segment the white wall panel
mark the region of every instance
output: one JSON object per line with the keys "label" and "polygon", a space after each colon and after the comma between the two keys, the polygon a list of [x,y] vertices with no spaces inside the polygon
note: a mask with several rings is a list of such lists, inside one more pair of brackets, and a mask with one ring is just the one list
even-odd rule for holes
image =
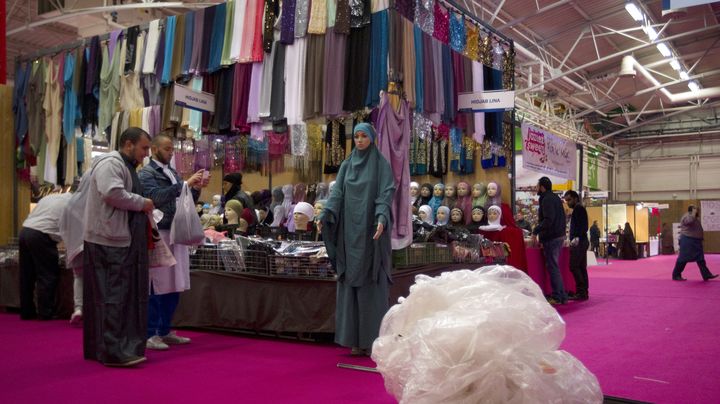
{"label": "white wall panel", "polygon": [[720,142],[700,144],[659,144],[633,152],[631,161],[627,157],[617,161],[616,199],[623,201],[636,201],[700,199],[720,198]]}

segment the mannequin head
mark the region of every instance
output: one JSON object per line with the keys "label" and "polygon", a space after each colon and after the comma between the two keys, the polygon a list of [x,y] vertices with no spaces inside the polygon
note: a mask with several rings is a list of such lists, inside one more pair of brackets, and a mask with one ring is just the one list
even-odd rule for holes
{"label": "mannequin head", "polygon": [[445,188],[444,184],[440,183],[439,183],[435,185],[433,191],[433,196],[437,198],[441,198],[444,196],[444,192]]}
{"label": "mannequin head", "polygon": [[195,206],[196,207],[196,211],[198,214],[202,214],[203,212],[203,208],[204,204],[202,201],[198,201]]}
{"label": "mannequin head", "polygon": [[203,205],[203,214],[208,214],[210,213],[211,205],[206,203],[206,204]]}
{"label": "mannequin head", "polygon": [[469,184],[465,182],[459,182],[457,186],[457,190],[456,190],[458,198],[463,198],[468,196],[470,191],[469,188]]}
{"label": "mannequin head", "polygon": [[432,196],[433,190],[432,185],[428,183],[424,183],[426,184],[423,184],[420,190],[420,196],[424,198],[429,198]]}
{"label": "mannequin head", "polygon": [[270,226],[273,227],[280,227],[282,224],[285,217],[285,213],[286,211],[284,206],[280,205],[276,205],[273,210],[273,221]]}
{"label": "mannequin head", "polygon": [[221,201],[221,195],[214,195],[212,199],[212,206],[215,207],[219,205],[220,205]]}
{"label": "mannequin head", "polygon": [[481,206],[477,206],[473,208],[472,213],[472,222],[477,223],[481,223],[485,217],[485,209]]}
{"label": "mannequin head", "polygon": [[456,225],[460,225],[464,224],[464,218],[463,211],[459,208],[453,208],[451,211],[450,219],[452,224]]}
{"label": "mannequin head", "polygon": [[424,222],[428,224],[432,224],[433,222],[433,212],[432,208],[428,205],[422,205],[419,209],[418,215],[420,219]]}
{"label": "mannequin head", "polygon": [[436,217],[436,223],[439,225],[445,225],[448,223],[450,214],[450,210],[448,207],[444,206],[440,206],[438,209]]}
{"label": "mannequin head", "polygon": [[487,216],[488,214],[488,223],[491,225],[497,224],[498,225],[500,224],[501,214],[501,208],[496,205],[493,205],[488,208]]}
{"label": "mannequin head", "polygon": [[445,197],[450,198],[455,198],[456,194],[455,189],[456,191],[455,185],[451,183],[447,183],[449,184],[446,184],[444,192]]}
{"label": "mannequin head", "polygon": [[494,182],[490,182],[487,186],[487,195],[491,198],[493,198],[499,195],[499,189],[498,184]]}
{"label": "mannequin head", "polygon": [[293,214],[293,218],[295,223],[296,229],[301,230],[308,230],[308,224],[314,217],[314,207],[306,202],[300,202],[295,206]]}
{"label": "mannequin head", "polygon": [[418,196],[419,194],[419,184],[416,182],[411,182],[410,185],[410,196],[414,198]]}
{"label": "mannequin head", "polygon": [[485,184],[483,183],[477,183],[473,185],[472,190],[472,197],[475,198],[479,198],[485,196],[487,192],[487,188]]}
{"label": "mannequin head", "polygon": [[233,199],[234,200],[230,200],[226,203],[225,210],[225,217],[229,224],[238,224],[238,220],[242,215],[244,207],[241,202]]}

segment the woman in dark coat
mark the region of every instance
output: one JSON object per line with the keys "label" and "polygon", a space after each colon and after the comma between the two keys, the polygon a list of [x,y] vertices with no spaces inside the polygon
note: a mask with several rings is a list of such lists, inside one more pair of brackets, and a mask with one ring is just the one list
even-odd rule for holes
{"label": "woman in dark coat", "polygon": [[637,251],[637,246],[633,231],[629,223],[630,222],[626,222],[625,227],[621,236],[620,245],[620,257],[625,260],[637,260],[638,256]]}

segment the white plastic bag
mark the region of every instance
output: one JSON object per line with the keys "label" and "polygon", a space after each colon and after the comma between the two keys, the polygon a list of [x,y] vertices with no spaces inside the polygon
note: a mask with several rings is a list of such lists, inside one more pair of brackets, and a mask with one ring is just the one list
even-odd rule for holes
{"label": "white plastic bag", "polygon": [[171,225],[170,236],[171,244],[190,245],[198,245],[203,243],[205,237],[200,219],[196,211],[192,194],[186,182],[177,201],[175,215]]}
{"label": "white plastic bag", "polygon": [[604,400],[596,377],[570,354],[558,349],[565,335],[565,324],[555,309],[547,303],[538,285],[524,273],[510,266],[488,266],[473,271],[465,270],[446,272],[435,278],[419,275],[408,296],[390,309],[383,319],[378,339],[373,344],[372,357],[384,378],[386,389],[402,403],[600,403]]}
{"label": "white plastic bag", "polygon": [[[152,233],[154,248],[148,251],[149,263],[149,268],[170,267],[176,265],[177,263],[172,252],[160,235],[157,227],[157,223],[162,217],[162,212],[156,209],[152,214],[147,214],[153,230]],[[159,212],[159,219],[154,215]]]}

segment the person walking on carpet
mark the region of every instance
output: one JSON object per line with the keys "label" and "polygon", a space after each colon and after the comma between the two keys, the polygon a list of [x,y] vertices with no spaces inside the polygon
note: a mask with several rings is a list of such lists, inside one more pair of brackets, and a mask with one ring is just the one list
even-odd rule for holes
{"label": "person walking on carpet", "polygon": [[676,281],[686,281],[687,279],[682,277],[682,273],[685,267],[688,262],[696,262],[699,268],[704,281],[717,278],[718,274],[711,273],[706,264],[703,248],[704,231],[699,219],[699,209],[693,205],[689,205],[688,211],[681,220],[679,247],[679,252],[672,275],[672,279]]}

